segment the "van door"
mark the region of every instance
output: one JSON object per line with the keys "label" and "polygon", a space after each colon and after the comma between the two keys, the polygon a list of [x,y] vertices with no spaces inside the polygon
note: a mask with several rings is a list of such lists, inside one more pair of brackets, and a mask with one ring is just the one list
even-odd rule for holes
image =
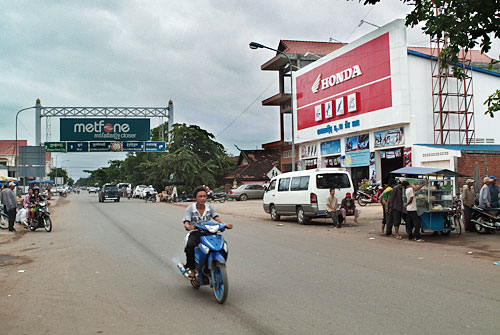
{"label": "van door", "polygon": [[273,179],[270,183],[267,189],[264,194],[263,200],[264,206],[264,210],[267,212],[271,211],[270,210],[270,205],[274,205],[275,203],[277,179]]}

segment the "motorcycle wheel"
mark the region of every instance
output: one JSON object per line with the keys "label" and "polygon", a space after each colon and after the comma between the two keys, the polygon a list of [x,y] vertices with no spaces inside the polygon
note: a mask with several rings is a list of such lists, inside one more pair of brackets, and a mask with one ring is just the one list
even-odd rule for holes
{"label": "motorcycle wheel", "polygon": [[30,230],[34,232],[34,230],[35,232],[37,228],[34,226],[30,226]]}
{"label": "motorcycle wheel", "polygon": [[0,228],[5,229],[9,228],[8,227],[8,218],[7,218],[2,215],[0,215]]}
{"label": "motorcycle wheel", "polygon": [[154,203],[156,203],[156,196],[155,196],[150,200]]}
{"label": "motorcycle wheel", "polygon": [[222,197],[217,200],[221,203],[224,203],[226,199],[225,197]]}
{"label": "motorcycle wheel", "polygon": [[193,288],[198,289],[200,288],[200,282],[199,284],[198,279],[193,279],[195,280],[190,281]]}
{"label": "motorcycle wheel", "polygon": [[461,221],[460,217],[454,217],[453,220],[454,225],[455,229],[455,232],[459,235],[461,235],[462,231],[462,228]]}
{"label": "motorcycle wheel", "polygon": [[371,203],[371,200],[365,196],[361,194],[361,196],[360,194],[358,198],[357,201],[358,199],[358,204],[361,206],[366,206],[370,201]]}
{"label": "motorcycle wheel", "polygon": [[44,223],[44,227],[46,231],[46,232],[50,232],[52,229],[52,223],[50,217],[46,217],[43,219]]}
{"label": "motorcycle wheel", "polygon": [[218,303],[223,304],[226,300],[228,296],[228,279],[225,264],[221,264],[216,261],[215,266],[213,273],[213,277],[216,282],[212,283],[214,296]]}

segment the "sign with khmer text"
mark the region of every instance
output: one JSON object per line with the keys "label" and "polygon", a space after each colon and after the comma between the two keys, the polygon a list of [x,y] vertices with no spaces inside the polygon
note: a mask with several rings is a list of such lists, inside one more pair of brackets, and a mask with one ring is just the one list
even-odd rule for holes
{"label": "sign with khmer text", "polygon": [[63,141],[148,141],[150,138],[150,119],[124,118],[64,118],[60,120],[60,140]]}

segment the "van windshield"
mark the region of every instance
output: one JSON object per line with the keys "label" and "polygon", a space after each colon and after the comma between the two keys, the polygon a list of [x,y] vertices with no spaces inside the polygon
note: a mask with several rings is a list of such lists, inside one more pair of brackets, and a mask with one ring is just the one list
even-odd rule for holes
{"label": "van windshield", "polygon": [[318,174],[316,178],[317,189],[343,188],[349,188],[351,185],[347,174],[343,173],[327,173],[323,174]]}

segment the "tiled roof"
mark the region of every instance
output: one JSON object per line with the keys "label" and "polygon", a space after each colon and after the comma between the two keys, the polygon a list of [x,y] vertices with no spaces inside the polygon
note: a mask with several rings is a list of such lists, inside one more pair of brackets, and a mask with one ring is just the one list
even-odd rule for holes
{"label": "tiled roof", "polygon": [[[468,52],[467,58],[471,57],[470,58],[472,63],[476,63],[478,62],[485,63],[489,63],[493,59],[484,54],[483,53],[482,55],[480,50],[471,50],[469,54]],[[409,46],[408,49],[417,52],[431,56],[431,48],[427,47],[415,47]],[[458,54],[463,57],[463,51]]]}
{"label": "tiled roof", "polygon": [[347,44],[340,43],[324,42],[308,41],[286,40],[281,40],[279,45],[278,50],[282,51],[286,53],[293,53],[304,54],[308,52],[312,54],[321,55],[325,55],[330,53],[340,48]]}
{"label": "tiled roof", "polygon": [[[0,140],[0,154],[5,155],[14,155],[16,152],[15,140]],[[27,140],[18,140],[17,143],[18,143],[18,147],[21,146],[26,146],[27,144]]]}
{"label": "tiled roof", "polygon": [[235,178],[238,182],[247,181],[267,181],[269,178],[265,175],[275,166],[279,167],[280,163],[280,153],[279,149],[268,149],[264,150],[241,150],[237,168],[224,177],[224,179],[231,181]]}

